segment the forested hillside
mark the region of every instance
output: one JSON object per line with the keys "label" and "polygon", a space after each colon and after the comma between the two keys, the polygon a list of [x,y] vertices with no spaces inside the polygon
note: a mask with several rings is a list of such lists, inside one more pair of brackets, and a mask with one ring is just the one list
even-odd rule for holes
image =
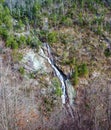
{"label": "forested hillside", "polygon": [[111,130],[111,1],[109,0],[0,0],[0,130]]}

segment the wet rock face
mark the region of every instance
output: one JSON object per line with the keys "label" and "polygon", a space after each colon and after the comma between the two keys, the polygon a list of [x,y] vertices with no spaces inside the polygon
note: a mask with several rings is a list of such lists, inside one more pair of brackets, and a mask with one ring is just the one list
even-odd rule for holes
{"label": "wet rock face", "polygon": [[68,85],[67,90],[69,98],[70,105],[73,105],[74,103],[74,99],[76,96],[76,92],[74,88],[68,79],[66,82],[67,87]]}
{"label": "wet rock face", "polygon": [[45,56],[42,50],[40,49],[39,53],[37,54],[31,49],[30,49],[24,53],[24,57],[23,58],[22,63],[25,69],[35,72],[33,71],[41,71],[41,73],[45,72],[49,72],[50,71],[49,66],[47,69],[48,64],[46,58],[45,60]]}

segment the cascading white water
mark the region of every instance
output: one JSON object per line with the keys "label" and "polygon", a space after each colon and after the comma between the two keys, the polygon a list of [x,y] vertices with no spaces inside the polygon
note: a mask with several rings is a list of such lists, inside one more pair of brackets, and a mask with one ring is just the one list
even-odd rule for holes
{"label": "cascading white water", "polygon": [[[44,43],[44,45],[46,48],[48,53],[48,57],[46,57],[50,65],[51,65],[55,72],[61,83],[62,94],[61,99],[62,97],[62,103],[65,104],[66,103],[66,99],[68,96],[69,94],[69,97],[70,101],[69,101],[72,105],[73,101],[73,98],[75,94],[74,93],[73,85],[72,87],[71,84],[70,85],[68,81],[70,80],[66,80],[64,76],[63,75],[54,63],[53,56],[52,58],[51,50],[48,44],[46,43]],[[66,92],[66,88],[68,91],[67,92],[69,93],[67,96]],[[71,88],[67,88],[67,86],[69,87]]]}
{"label": "cascading white water", "polygon": [[63,77],[56,67],[54,65],[52,61],[50,61],[52,60],[48,58],[47,57],[48,61],[54,70],[55,70],[56,74],[60,81],[62,85],[61,88],[62,86],[62,97],[61,95],[62,99],[62,103],[65,104],[66,92],[66,87],[64,82],[64,78]]}
{"label": "cascading white water", "polygon": [[54,70],[61,83],[62,94],[61,99],[62,97],[62,104],[64,105],[64,109],[65,109],[67,113],[69,113],[72,118],[74,119],[73,108],[74,99],[75,95],[75,91],[69,80],[67,79],[66,78],[59,68],[57,67],[53,59],[51,52],[51,50],[48,44],[46,43],[44,43],[44,45],[46,48],[48,55],[47,57],[46,55],[46,58],[51,66]]}
{"label": "cascading white water", "polygon": [[65,104],[66,103],[65,99],[66,101],[66,85],[65,84],[63,74],[62,76],[59,70],[58,70],[54,64],[54,62],[53,57],[52,57],[50,48],[48,44],[46,43],[44,43],[44,44],[47,49],[47,50],[49,57],[46,57],[50,65],[51,65],[55,72],[61,83],[62,93],[62,97],[61,95],[62,101],[62,103]]}

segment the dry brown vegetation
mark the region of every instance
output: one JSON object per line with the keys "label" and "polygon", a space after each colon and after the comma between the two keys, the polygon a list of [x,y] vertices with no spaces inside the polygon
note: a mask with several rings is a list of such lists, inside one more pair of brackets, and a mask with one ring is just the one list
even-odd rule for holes
{"label": "dry brown vegetation", "polygon": [[[79,4],[75,4],[71,6],[71,0],[70,0],[69,4],[62,4],[60,13],[57,20],[56,19],[55,12],[53,15],[53,8],[56,3],[51,3],[51,7],[46,3],[46,7],[42,9],[37,5],[33,8],[35,8],[31,18],[29,18],[28,24],[30,24],[32,33],[28,40],[23,37],[19,39],[11,34],[14,30],[8,34],[7,35],[7,31],[0,27],[0,33],[4,34],[0,35],[0,130],[110,130],[111,128],[111,21],[110,17],[111,11],[110,6],[103,5],[94,3],[90,8],[87,2],[87,0],[82,9]],[[56,89],[60,86],[60,82],[56,80],[57,78],[50,65],[45,58],[44,61],[45,67],[36,72],[33,72],[33,65],[28,67],[28,63],[23,64],[22,61],[23,57],[30,51],[31,51],[37,54],[36,56],[40,56],[39,51],[41,47],[41,43],[37,38],[44,42],[44,41],[49,42],[52,50],[52,54],[57,66],[67,75],[73,86],[76,91],[76,95],[73,106],[72,104],[74,118],[72,118],[70,114],[61,103],[60,91]],[[43,18],[47,16],[49,20],[49,30],[47,31],[42,30]],[[14,29],[19,32],[23,25],[22,21],[19,21],[20,26],[18,30]],[[27,18],[30,14],[30,11],[25,13]],[[22,12],[19,17],[24,21]],[[51,16],[47,14],[48,11],[52,12]],[[17,11],[15,14],[11,14],[15,19]],[[8,25],[12,26],[8,22],[4,24]],[[23,46],[17,46],[23,43],[24,42]],[[85,64],[85,70],[82,69]],[[57,84],[52,83],[55,80]],[[7,9],[3,12],[7,13]],[[39,17],[40,21],[36,21]],[[3,22],[4,18],[0,22]],[[8,36],[9,40],[6,40]],[[10,21],[10,16],[8,20]],[[30,10],[32,9],[30,6]],[[26,30],[27,24],[25,28]]]}

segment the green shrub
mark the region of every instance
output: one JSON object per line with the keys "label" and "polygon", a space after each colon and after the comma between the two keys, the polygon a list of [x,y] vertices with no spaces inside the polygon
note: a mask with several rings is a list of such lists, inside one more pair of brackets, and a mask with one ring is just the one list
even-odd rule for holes
{"label": "green shrub", "polygon": [[44,42],[45,40],[46,42],[47,37],[49,32],[45,30],[41,30],[38,34],[39,39]]}
{"label": "green shrub", "polygon": [[53,77],[52,83],[53,85],[56,89],[55,93],[57,96],[61,96],[62,94],[61,85],[59,79],[55,77],[54,79]]}
{"label": "green shrub", "polygon": [[57,34],[56,32],[52,32],[48,34],[48,42],[51,43],[56,43],[58,39]]}
{"label": "green shrub", "polygon": [[0,27],[0,35],[5,41],[7,39],[9,34],[7,29]]}
{"label": "green shrub", "polygon": [[20,67],[19,70],[20,74],[24,75],[25,71],[23,67]]}
{"label": "green shrub", "polygon": [[14,49],[18,49],[18,42],[17,44],[16,40],[14,40],[11,45],[11,48]]}
{"label": "green shrub", "polygon": [[18,26],[19,28],[23,28],[24,26],[23,22],[21,21],[23,20],[19,20],[18,22]]}
{"label": "green shrub", "polygon": [[47,97],[49,96],[44,96],[42,100],[42,105],[40,105],[39,109],[42,113],[44,115],[48,117],[49,115],[50,117],[50,114],[53,110],[55,105],[54,102],[53,98]]}
{"label": "green shrub", "polygon": [[78,85],[79,80],[78,77],[78,69],[76,65],[74,73],[72,75],[72,81],[74,85]]}
{"label": "green shrub", "polygon": [[59,36],[60,42],[64,44],[68,43],[67,42],[67,34],[63,33],[62,32]]}
{"label": "green shrub", "polygon": [[5,0],[0,0],[0,3],[3,3],[4,1]]}
{"label": "green shrub", "polygon": [[98,25],[96,32],[97,35],[102,35],[103,33],[102,29],[100,25]]}
{"label": "green shrub", "polygon": [[34,72],[30,72],[32,73],[29,73],[29,77],[30,79],[34,79],[35,77],[35,76]]}
{"label": "green shrub", "polygon": [[71,18],[70,17],[62,16],[60,22],[62,24],[65,26],[69,26],[68,27],[73,25],[73,22]]}
{"label": "green shrub", "polygon": [[0,15],[1,25],[5,26],[5,28],[10,30],[11,28],[12,30],[13,23],[12,22],[12,18],[10,14],[9,8],[3,5],[3,3],[1,4],[0,2]]}
{"label": "green shrub", "polygon": [[110,32],[111,32],[111,24],[108,22],[106,22],[106,23],[103,27],[105,31]]}
{"label": "green shrub", "polygon": [[88,75],[88,68],[86,64],[84,63],[78,67],[78,70],[79,76],[83,76],[87,77]]}
{"label": "green shrub", "polygon": [[21,35],[19,39],[19,45],[20,47],[24,47],[26,44],[26,37],[22,35]]}
{"label": "green shrub", "polygon": [[64,19],[63,23],[64,25],[69,27],[73,25],[72,19],[71,18],[68,18]]}
{"label": "green shrub", "polygon": [[6,47],[9,47],[13,49],[17,49],[18,48],[18,44],[15,39],[14,36],[13,37],[12,35],[8,37],[6,41]]}
{"label": "green shrub", "polygon": [[7,38],[6,43],[6,47],[11,47],[11,45],[14,39],[13,36],[11,36]]}
{"label": "green shrub", "polygon": [[32,39],[31,36],[28,36],[26,40],[27,45],[30,45]]}
{"label": "green shrub", "polygon": [[40,45],[41,47],[41,43],[39,39],[34,37],[30,42],[30,47],[33,48],[34,48],[38,50],[39,48]]}
{"label": "green shrub", "polygon": [[111,52],[110,48],[106,48],[108,49],[105,49],[104,54],[106,57],[110,57],[111,56]]}
{"label": "green shrub", "polygon": [[3,20],[3,22],[5,25],[7,29],[12,29],[13,24],[12,23],[12,17],[7,15],[6,15]]}
{"label": "green shrub", "polygon": [[78,21],[80,25],[83,25],[84,22],[83,17],[83,13],[81,11],[78,15]]}
{"label": "green shrub", "polygon": [[[71,8],[70,9],[68,9],[67,14],[66,14],[68,18],[70,18],[73,19],[74,16],[74,10],[75,10],[74,7]],[[72,5],[73,6],[73,5]],[[71,20],[72,21],[72,20]]]}

